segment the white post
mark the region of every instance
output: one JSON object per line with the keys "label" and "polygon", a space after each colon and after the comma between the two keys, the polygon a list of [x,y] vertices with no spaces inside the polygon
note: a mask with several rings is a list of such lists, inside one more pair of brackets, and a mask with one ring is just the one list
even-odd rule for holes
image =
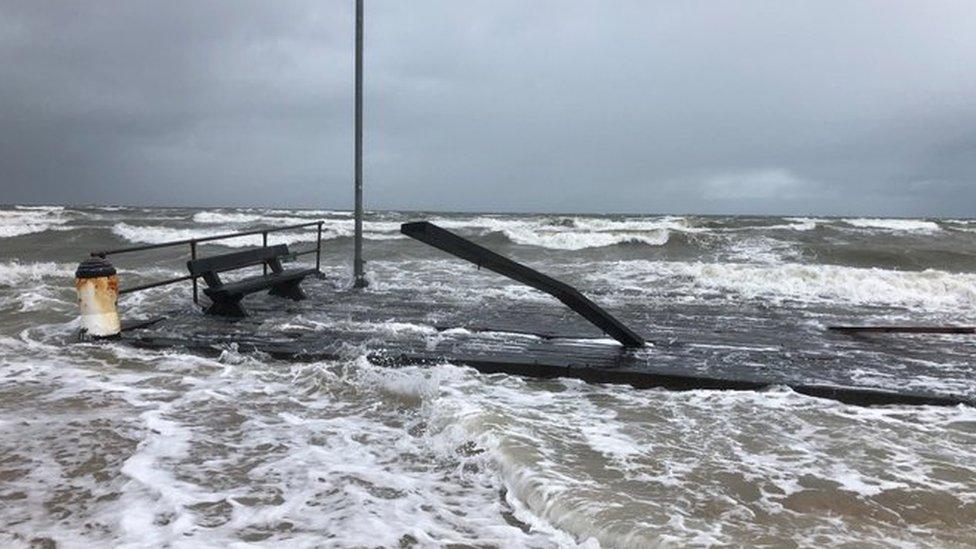
{"label": "white post", "polygon": [[117,308],[118,294],[118,281],[115,267],[104,258],[93,257],[83,261],[76,270],[76,286],[78,297],[83,335],[100,338],[117,336],[121,331],[120,319]]}

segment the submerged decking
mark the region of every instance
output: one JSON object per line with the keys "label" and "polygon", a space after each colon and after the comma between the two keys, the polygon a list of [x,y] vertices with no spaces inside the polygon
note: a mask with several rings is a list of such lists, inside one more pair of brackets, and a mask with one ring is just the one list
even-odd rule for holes
{"label": "submerged decking", "polygon": [[486,298],[477,303],[457,302],[432,303],[425,292],[381,289],[351,290],[339,288],[333,280],[308,279],[304,284],[310,299],[294,302],[257,294],[244,301],[251,316],[239,321],[203,315],[190,305],[147,327],[126,331],[122,338],[131,344],[156,348],[178,347],[211,354],[233,347],[242,352],[260,352],[279,359],[307,361],[354,357],[364,353],[374,362],[387,365],[450,363],[470,366],[486,373],[503,373],[533,377],[570,377],[595,382],[678,389],[756,389],[785,384],[802,393],[857,404],[952,404],[976,402],[976,372],[971,360],[971,336],[856,336],[825,332],[822,325],[809,322],[797,323],[791,313],[770,308],[743,310],[733,319],[706,305],[683,304],[665,307],[611,306],[614,314],[651,343],[646,348],[625,349],[553,299],[522,301]]}

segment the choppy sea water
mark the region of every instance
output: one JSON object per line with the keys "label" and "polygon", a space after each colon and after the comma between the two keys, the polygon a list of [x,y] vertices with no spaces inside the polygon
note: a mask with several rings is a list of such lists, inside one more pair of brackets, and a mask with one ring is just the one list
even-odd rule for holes
{"label": "choppy sea water", "polygon": [[[70,343],[77,326],[72,272],[86,251],[325,218],[324,269],[341,285],[348,277],[352,224],[348,213],[304,210],[11,207],[0,208],[0,543],[12,546],[54,542],[61,546],[218,546],[236,544],[311,546],[520,546],[789,545],[970,546],[976,543],[976,411],[970,408],[900,407],[859,408],[779,390],[762,392],[664,391],[485,375],[449,364],[393,369],[375,366],[353,348],[342,361],[295,364],[229,349],[217,358],[115,345]],[[453,264],[398,235],[401,221],[425,218],[576,284],[604,302],[679,307],[706,304],[734,321],[739,314],[788,309],[804,325],[816,324],[825,307],[882,322],[971,323],[976,304],[976,220],[657,216],[511,215],[373,212],[365,226],[372,291],[427,291],[433,300],[467,300],[492,290],[515,302],[539,299],[535,292],[515,286],[455,287]],[[159,309],[188,306],[186,288],[169,287],[123,297],[122,313],[138,317]],[[182,274],[176,262],[154,265],[119,262],[125,282]],[[312,230],[279,237],[275,243],[308,244],[316,237]],[[392,322],[374,327],[379,339],[401,330],[425,330]],[[953,349],[976,349],[971,339],[958,338]],[[259,237],[234,242],[235,247],[259,244]],[[956,390],[976,396],[976,382]]]}

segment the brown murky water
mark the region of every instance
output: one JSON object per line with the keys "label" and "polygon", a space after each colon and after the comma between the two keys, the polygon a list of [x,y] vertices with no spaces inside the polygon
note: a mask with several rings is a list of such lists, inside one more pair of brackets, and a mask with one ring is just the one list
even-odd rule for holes
{"label": "brown murky water", "polygon": [[[325,268],[335,278],[344,277],[349,246],[344,213],[240,210],[7,209],[0,212],[0,543],[10,546],[222,546],[236,543],[275,546],[426,546],[435,545],[644,547],[657,545],[884,546],[973,546],[976,542],[976,411],[970,408],[899,407],[859,408],[779,390],[763,392],[672,392],[489,376],[447,364],[426,368],[381,369],[350,348],[346,360],[297,365],[227,349],[219,357],[69,342],[77,326],[71,273],[85,250],[324,216],[330,220]],[[873,319],[963,322],[976,306],[976,223],[960,221],[744,219],[740,218],[593,218],[442,215],[443,224],[567,277],[601,297],[658,306],[705,303],[734,315],[787,307],[801,323],[818,323],[827,310]],[[375,214],[367,227],[376,291],[426,291],[435,299],[536,299],[502,280],[471,292],[451,286],[459,272],[452,263],[418,256],[395,236],[401,214]],[[885,375],[976,396],[968,358],[976,348],[970,338],[934,339],[945,351],[918,363],[895,364]],[[186,288],[166,288],[124,298],[123,315],[188,306]],[[178,260],[153,267],[119,264],[123,284],[179,271]],[[377,338],[430,328],[391,322],[376,325]],[[875,377],[865,353],[851,353],[851,367]],[[954,371],[951,384],[935,374]]]}

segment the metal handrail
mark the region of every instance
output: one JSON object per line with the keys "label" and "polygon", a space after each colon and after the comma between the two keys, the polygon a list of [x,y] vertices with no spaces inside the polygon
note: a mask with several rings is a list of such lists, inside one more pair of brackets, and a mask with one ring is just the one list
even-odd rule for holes
{"label": "metal handrail", "polygon": [[[316,271],[321,272],[321,248],[323,220],[311,222],[264,229],[257,229],[197,238],[179,240],[161,243],[90,252],[90,256],[103,258],[112,255],[180,246],[189,244],[191,261],[197,259],[197,244],[246,236],[262,234],[262,247],[267,247],[268,243],[267,234],[314,226],[318,228],[315,248],[291,253],[291,257],[296,257],[316,253]],[[194,303],[198,303],[198,277],[190,274],[185,276],[148,283],[119,290],[119,294],[125,294],[166,285],[192,280]],[[268,267],[265,265],[265,275]]]}
{"label": "metal handrail", "polygon": [[100,251],[95,251],[91,252],[90,256],[104,258],[108,255],[156,249],[181,245],[199,243],[211,241],[266,233],[277,232],[312,226],[321,226],[325,221],[311,222],[267,229],[257,229],[198,238],[193,238],[162,243]]}

